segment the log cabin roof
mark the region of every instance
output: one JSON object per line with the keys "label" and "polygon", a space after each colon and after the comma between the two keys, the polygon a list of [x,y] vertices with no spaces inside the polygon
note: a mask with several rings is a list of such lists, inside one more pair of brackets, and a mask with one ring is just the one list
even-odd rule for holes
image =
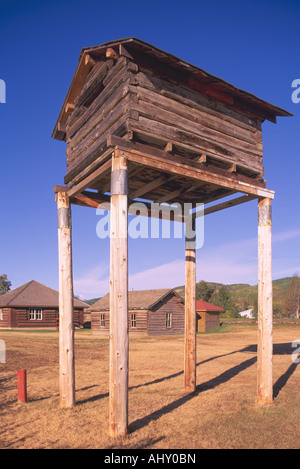
{"label": "log cabin roof", "polygon": [[179,83],[183,86],[197,91],[225,104],[229,107],[246,113],[249,111],[262,121],[266,119],[276,123],[276,116],[292,116],[290,112],[265,101],[250,93],[238,88],[222,79],[210,74],[204,70],[139,39],[131,37],[108,42],[97,46],[83,48],[80,53],[78,64],[53,131],[52,137],[61,140],[65,139],[65,133],[59,129],[65,122],[68,104],[72,106],[83,88],[86,78],[93,65],[93,59],[98,60],[102,58],[124,55],[134,62],[152,70],[154,74],[163,74],[170,80]]}
{"label": "log cabin roof", "polygon": [[[183,301],[179,295],[172,289],[156,289],[152,290],[130,291],[128,293],[128,310],[148,310],[152,308],[160,301],[161,301],[170,294],[174,294]],[[106,295],[93,304],[89,309],[90,312],[95,311],[109,311],[109,301],[110,295],[106,293]]]}
{"label": "log cabin roof", "polygon": [[206,311],[219,312],[223,312],[226,311],[222,308],[212,304],[206,302],[201,300],[196,300],[196,311]]}
{"label": "log cabin roof", "polygon": [[[59,308],[59,292],[48,287],[32,279],[31,281],[7,293],[0,296],[0,307],[52,307]],[[88,304],[74,298],[74,307],[77,308],[84,309],[88,307]]]}

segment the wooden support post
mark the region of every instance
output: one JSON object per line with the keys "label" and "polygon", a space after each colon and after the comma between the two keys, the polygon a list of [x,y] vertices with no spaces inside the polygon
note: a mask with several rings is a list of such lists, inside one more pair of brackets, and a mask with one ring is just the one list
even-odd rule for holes
{"label": "wooden support post", "polygon": [[258,401],[258,405],[267,405],[273,403],[273,387],[272,364],[273,345],[272,341],[273,317],[272,298],[272,228],[271,199],[265,198],[258,202],[258,348],[257,367],[258,377],[257,375]]}
{"label": "wooden support post", "polygon": [[[185,346],[184,369],[184,386],[186,392],[194,392],[196,388],[196,257],[195,240],[188,239],[186,235],[185,244]],[[195,220],[193,217],[192,229],[195,230]],[[187,230],[187,221],[186,223],[186,232]]]}
{"label": "wooden support post", "polygon": [[58,235],[59,257],[59,351],[60,373],[60,403],[61,407],[72,407],[75,403],[75,381],[74,358],[74,322],[73,289],[72,262],[71,218],[71,211],[69,199],[65,192],[58,192],[57,196],[58,216]]}
{"label": "wooden support post", "polygon": [[116,151],[112,159],[111,188],[111,208],[110,221],[111,227],[110,250],[110,377],[109,400],[109,431],[112,436],[121,436],[127,434],[128,426],[128,367],[129,345],[128,316],[128,177],[127,160]]}

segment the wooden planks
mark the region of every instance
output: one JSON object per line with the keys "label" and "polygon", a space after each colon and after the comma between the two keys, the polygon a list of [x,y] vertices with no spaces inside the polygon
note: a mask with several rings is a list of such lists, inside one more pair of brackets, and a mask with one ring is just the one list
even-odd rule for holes
{"label": "wooden planks", "polygon": [[104,163],[91,174],[84,179],[75,186],[67,191],[70,198],[81,192],[88,187],[89,187],[102,177],[110,172],[112,164],[112,160],[110,159]]}
{"label": "wooden planks", "polygon": [[197,311],[197,332],[208,332],[217,328],[220,326],[220,313],[218,312],[206,311]]}

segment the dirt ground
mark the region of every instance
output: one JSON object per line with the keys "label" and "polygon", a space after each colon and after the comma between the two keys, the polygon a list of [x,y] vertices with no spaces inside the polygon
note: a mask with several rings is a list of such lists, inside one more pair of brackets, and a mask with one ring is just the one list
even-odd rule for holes
{"label": "dirt ground", "polygon": [[[76,406],[72,409],[60,409],[58,390],[58,332],[0,331],[0,338],[6,342],[6,364],[0,363],[0,448],[96,448],[117,449],[142,448],[157,449],[244,448],[299,448],[300,406],[299,367],[292,360],[292,342],[300,338],[300,326],[274,326],[274,405],[260,408],[256,403],[256,352],[257,330],[256,325],[223,325],[222,332],[197,335],[197,387],[195,393],[186,395],[183,389],[183,337],[130,338],[129,406],[129,434],[123,438],[112,439],[108,433],[108,360],[109,350],[108,339],[92,336],[90,330],[75,331],[76,373]],[[17,402],[16,369],[26,369],[28,378],[28,401],[25,405]]]}

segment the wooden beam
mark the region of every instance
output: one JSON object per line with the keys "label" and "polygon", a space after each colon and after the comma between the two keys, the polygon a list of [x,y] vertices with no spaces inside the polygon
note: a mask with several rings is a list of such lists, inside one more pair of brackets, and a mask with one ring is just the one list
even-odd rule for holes
{"label": "wooden beam", "polygon": [[[163,171],[177,174],[181,176],[195,180],[203,181],[207,183],[239,192],[255,195],[259,197],[269,196],[271,198],[275,197],[271,191],[238,181],[231,180],[228,178],[212,175],[200,170],[196,170],[195,168],[190,168],[186,165],[179,165],[173,162],[163,162],[165,161],[158,162],[156,158],[156,166]],[[125,153],[124,156],[126,155],[129,160],[134,161],[147,166],[153,167],[153,164],[147,156],[142,156],[139,158],[131,154]]]}
{"label": "wooden beam", "polygon": [[70,189],[67,186],[55,185],[53,189],[54,193],[57,194],[59,192],[66,192]]}
{"label": "wooden beam", "polygon": [[125,47],[121,44],[119,44],[119,55],[125,56],[126,57],[130,59],[131,60],[133,60],[133,57],[132,56]]}
{"label": "wooden beam", "polygon": [[[209,153],[194,146],[181,143],[173,143],[172,155],[168,154],[165,150],[155,147],[151,147],[147,144],[134,141],[126,143],[126,138],[113,135],[110,139],[110,143],[120,147],[124,146],[129,151],[131,150],[140,151],[140,153],[150,154],[164,158],[168,158],[194,166],[211,173],[222,176],[228,177],[228,171],[225,166],[236,163],[236,158],[223,156],[213,153]],[[246,163],[238,162],[238,169],[241,170],[251,171],[252,177],[242,174],[234,175],[229,175],[232,179],[251,184],[253,182],[260,187],[265,187],[265,183],[256,179],[259,175],[263,176],[263,168],[260,163],[251,168]],[[141,132],[134,129],[133,132],[135,137],[142,139],[146,138],[156,142],[156,143],[165,147],[167,140],[158,138],[155,134],[144,131]],[[224,167],[217,167],[216,162],[221,162]],[[196,160],[200,158],[200,162]]]}
{"label": "wooden beam", "polygon": [[85,54],[84,61],[85,66],[90,65],[92,68],[96,63],[96,62],[89,54]]}
{"label": "wooden beam", "polygon": [[67,103],[65,108],[65,112],[66,114],[70,114],[74,111],[75,107],[76,106],[72,103]]}
{"label": "wooden beam", "polygon": [[237,164],[233,163],[235,164],[232,164],[228,170],[230,173],[234,173],[237,172]]}
{"label": "wooden beam", "polygon": [[[103,147],[99,152],[100,156],[99,156],[94,160],[90,163],[85,164],[81,160],[81,163],[77,165],[72,169],[68,168],[68,178],[65,177],[65,183],[70,187],[74,186],[80,182],[85,178],[91,174],[105,162],[110,158],[113,151],[111,147],[103,151]],[[77,173],[75,176],[69,177],[71,173]],[[106,141],[105,143],[104,145],[106,145]]]}
{"label": "wooden beam", "polygon": [[145,145],[139,144],[134,144],[130,142],[122,142],[122,139],[112,136],[111,143],[115,142],[116,146],[129,161],[166,172],[188,178],[194,181],[202,181],[220,187],[222,187],[241,192],[262,197],[274,198],[274,192],[257,185],[243,182],[238,179],[210,172],[199,163],[176,155],[171,155],[161,150],[153,149],[152,153],[145,153]]}
{"label": "wooden beam", "polygon": [[272,281],[272,225],[271,200],[266,198],[259,201],[258,206],[258,339],[257,362],[257,396],[259,405],[270,405],[273,401],[273,377],[272,364],[273,344],[272,342],[273,330]]}
{"label": "wooden beam", "polygon": [[161,196],[155,201],[158,203],[166,203],[170,201],[172,202],[178,197],[179,197],[182,192],[184,192],[184,189],[181,188],[181,189],[176,190],[168,193],[163,196]]}
{"label": "wooden beam", "polygon": [[243,195],[245,196],[238,197],[222,203],[215,205],[211,206],[213,207],[204,208],[204,215],[206,215],[220,211],[230,207],[236,206],[253,200],[257,198],[256,196],[252,195]]}
{"label": "wooden beam", "polygon": [[108,47],[106,50],[106,58],[110,58],[114,60],[118,60],[120,56],[119,55],[113,48]]}
{"label": "wooden beam", "polygon": [[92,173],[72,188],[68,190],[68,195],[69,197],[73,197],[81,192],[109,173],[111,169],[111,159],[110,159],[104,163]]}
{"label": "wooden beam", "polygon": [[199,163],[206,164],[207,162],[207,156],[206,154],[202,154],[197,160]]}
{"label": "wooden beam", "polygon": [[163,185],[175,178],[176,176],[171,177],[166,175],[163,175],[157,179],[154,180],[149,183],[144,185],[140,188],[135,191],[134,193],[130,194],[130,198],[132,199],[139,198],[142,196]]}
{"label": "wooden beam", "polygon": [[112,159],[111,188],[111,212],[110,216],[111,224],[110,251],[110,375],[109,398],[109,431],[112,436],[123,436],[127,434],[128,428],[128,356],[129,346],[128,323],[128,199],[128,176],[127,161],[124,157],[120,157],[117,150]]}
{"label": "wooden beam", "polygon": [[74,406],[75,402],[75,374],[74,351],[74,310],[72,260],[71,218],[71,210],[68,195],[64,192],[58,192],[57,197],[58,219],[58,235],[59,257],[59,352],[60,386],[60,406],[67,408]]}
{"label": "wooden beam", "polygon": [[[185,251],[185,338],[184,361],[184,387],[186,392],[194,392],[196,388],[196,251],[195,247],[190,246],[191,240],[186,238]],[[194,218],[192,228],[195,230]]]}
{"label": "wooden beam", "polygon": [[[88,191],[83,191],[70,199],[70,203],[77,205],[80,205],[88,207],[96,208],[104,202],[110,202],[110,196],[104,194],[96,193]],[[196,212],[195,217],[205,216],[222,210],[242,204],[256,199],[258,197],[249,195],[244,195],[210,207],[204,208],[204,211],[200,211]],[[152,203],[149,203],[144,201],[140,203],[142,203],[146,206],[148,210],[147,215],[150,219],[151,215],[151,207]],[[54,192],[58,192],[58,188],[61,191],[68,191],[68,188],[63,186],[54,186]],[[180,218],[176,217],[176,221],[184,222],[184,213]],[[129,204],[128,214],[135,214],[135,211],[130,209],[130,205]],[[171,214],[170,220],[174,222],[174,214]],[[161,220],[163,218],[163,214],[159,213],[158,216]],[[132,198],[128,197],[128,202],[134,202]]]}
{"label": "wooden beam", "polygon": [[98,208],[103,202],[110,202],[110,197],[104,194],[95,193],[87,191],[82,191],[82,193],[78,194],[70,199],[71,203],[75,204],[76,205],[80,205],[94,208]]}
{"label": "wooden beam", "polygon": [[167,144],[165,146],[164,151],[168,152],[172,152],[173,150],[173,144],[171,142],[167,142]]}
{"label": "wooden beam", "polygon": [[123,153],[124,157],[133,162],[153,168],[154,167],[163,171],[178,175],[195,180],[203,181],[207,183],[241,192],[248,194],[255,195],[258,197],[265,197],[274,198],[274,192],[260,187],[221,176],[214,175],[206,172],[203,169],[192,167],[184,163],[178,163],[174,160],[168,160],[148,155],[135,154],[125,150]]}

